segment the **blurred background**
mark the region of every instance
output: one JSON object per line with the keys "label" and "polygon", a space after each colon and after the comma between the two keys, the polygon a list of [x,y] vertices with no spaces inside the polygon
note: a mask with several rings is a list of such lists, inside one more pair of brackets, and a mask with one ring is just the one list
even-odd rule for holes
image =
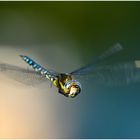
{"label": "blurred background", "polygon": [[[120,54],[113,56],[111,60],[118,61],[135,60],[140,58],[140,3],[138,2],[0,2],[0,61],[27,68],[27,65],[19,58],[18,54],[26,54],[47,68],[52,68],[59,72],[70,72],[86,64],[91,61],[98,55],[114,44],[119,42],[123,45],[124,49]],[[80,95],[73,99],[66,98],[58,93],[55,87],[51,88],[49,82],[34,87],[30,87],[16,81],[1,73],[0,76],[0,138],[85,138],[140,138],[140,83],[138,83],[118,88],[105,88],[101,86],[96,86],[91,82],[85,81],[83,85],[83,91]]]}

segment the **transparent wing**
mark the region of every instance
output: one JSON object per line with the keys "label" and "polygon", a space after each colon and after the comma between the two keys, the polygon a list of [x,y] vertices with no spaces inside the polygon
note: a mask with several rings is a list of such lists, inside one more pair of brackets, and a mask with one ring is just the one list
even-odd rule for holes
{"label": "transparent wing", "polygon": [[41,76],[41,74],[37,72],[32,70],[26,69],[16,66],[8,64],[2,63],[0,65],[0,73],[4,74],[9,77],[17,81],[27,85],[36,85],[46,81],[48,80],[46,78]]}
{"label": "transparent wing", "polygon": [[95,65],[100,63],[101,62],[105,59],[114,54],[122,50],[124,48],[118,43],[116,44],[112,47],[108,49],[108,50],[103,53],[98,57],[95,59],[94,60],[92,63],[87,65],[72,72],[71,73],[72,75],[76,75],[84,73],[88,73],[90,71],[95,68]]}
{"label": "transparent wing", "polygon": [[85,75],[77,75],[77,78],[79,78],[83,80],[87,78],[89,80],[96,85],[103,85],[108,86],[112,85],[114,86],[127,85],[131,83],[140,82],[140,60],[136,61],[130,62],[115,64],[117,65],[104,65],[96,67],[93,71]]}

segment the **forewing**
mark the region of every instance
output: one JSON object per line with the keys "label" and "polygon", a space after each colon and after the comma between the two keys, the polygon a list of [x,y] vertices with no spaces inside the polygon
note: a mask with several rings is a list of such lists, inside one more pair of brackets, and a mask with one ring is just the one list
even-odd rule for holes
{"label": "forewing", "polygon": [[115,86],[127,85],[131,83],[140,82],[140,60],[138,61],[137,61],[121,63],[114,65],[104,65],[96,67],[93,72],[89,73],[85,75],[77,75],[77,78],[80,77],[84,80],[89,80],[96,85],[96,84],[100,85]]}
{"label": "forewing", "polygon": [[41,74],[33,70],[27,69],[12,65],[4,63],[1,63],[0,66],[0,73],[4,74],[9,77],[17,81],[27,85],[36,85],[46,81],[48,80],[46,78],[41,76]]}
{"label": "forewing", "polygon": [[94,60],[93,62],[87,65],[72,72],[71,73],[72,75],[76,75],[84,73],[86,74],[87,73],[90,71],[91,71],[95,68],[96,64],[98,64],[110,56],[122,50],[124,48],[118,43],[116,44],[100,55],[98,55],[100,56],[95,59]]}

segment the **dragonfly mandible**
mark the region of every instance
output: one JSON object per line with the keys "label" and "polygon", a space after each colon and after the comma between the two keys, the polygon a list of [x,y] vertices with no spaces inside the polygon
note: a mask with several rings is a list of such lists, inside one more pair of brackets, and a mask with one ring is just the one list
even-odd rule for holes
{"label": "dragonfly mandible", "polygon": [[[85,66],[75,70],[70,73],[63,73],[55,72],[54,70],[50,70],[40,65],[32,59],[29,57],[24,55],[20,55],[21,58],[29,65],[33,68],[33,70],[29,70],[16,66],[4,63],[0,64],[0,68],[1,72],[10,73],[10,75],[18,80],[21,78],[21,81],[26,83],[29,85],[35,81],[39,80],[39,82],[49,80],[54,86],[58,88],[58,93],[59,93],[67,97],[75,98],[78,94],[80,94],[82,90],[82,86],[78,79],[80,77],[84,77],[90,75],[94,80],[95,78],[95,82],[104,84],[111,83],[122,84],[126,84],[138,81],[140,80],[140,61],[135,61],[127,62],[111,65],[106,65],[100,64],[107,58],[116,53],[121,51],[124,48],[118,43],[114,45],[97,57],[89,64]],[[19,73],[22,74],[19,76],[13,76],[11,72],[13,71],[17,73],[15,74]],[[24,75],[22,79],[22,75]]]}

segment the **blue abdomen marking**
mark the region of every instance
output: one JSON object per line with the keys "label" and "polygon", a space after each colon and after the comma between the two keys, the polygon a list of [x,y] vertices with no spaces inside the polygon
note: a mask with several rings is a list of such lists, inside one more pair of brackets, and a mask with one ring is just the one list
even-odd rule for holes
{"label": "blue abdomen marking", "polygon": [[40,66],[35,62],[33,60],[26,56],[20,55],[20,56],[24,61],[35,69],[35,68],[40,67],[42,66]]}
{"label": "blue abdomen marking", "polygon": [[50,72],[38,64],[30,58],[28,56],[20,55],[20,56],[25,62],[31,66],[32,66],[33,69],[38,72],[42,75],[45,75],[46,78],[50,80],[53,76],[52,76]]}

